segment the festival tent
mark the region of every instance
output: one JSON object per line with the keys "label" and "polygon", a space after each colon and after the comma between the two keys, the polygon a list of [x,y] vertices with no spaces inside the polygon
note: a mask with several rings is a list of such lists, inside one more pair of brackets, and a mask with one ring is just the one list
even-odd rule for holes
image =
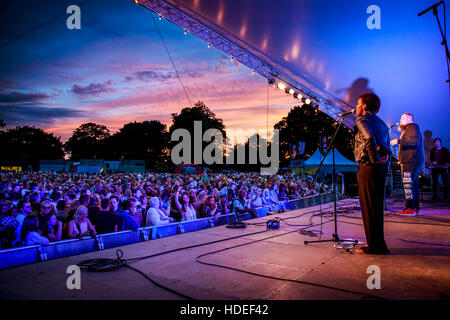
{"label": "festival tent", "polygon": [[[335,162],[336,172],[356,172],[358,164],[349,160],[342,155],[338,150],[335,150]],[[304,162],[304,166],[308,168],[318,168],[320,163],[323,159],[323,155],[317,150],[309,159]],[[323,174],[332,173],[333,157],[333,153],[331,150],[323,162],[321,170]]]}

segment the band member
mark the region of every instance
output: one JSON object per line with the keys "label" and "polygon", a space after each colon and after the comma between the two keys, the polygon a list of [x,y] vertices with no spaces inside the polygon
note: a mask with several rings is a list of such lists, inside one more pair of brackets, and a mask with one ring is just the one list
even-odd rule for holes
{"label": "band member", "polygon": [[[430,155],[430,160],[433,167],[441,166],[446,166],[450,163],[450,159],[449,150],[442,146],[442,142],[440,138],[435,138],[434,141],[435,147],[431,150]],[[433,201],[438,199],[437,193],[438,187],[438,183],[439,175],[441,176],[443,181],[444,187],[444,194],[445,200],[447,200],[448,184],[448,169],[445,167],[439,168],[432,168],[432,179]]]}
{"label": "band member", "polygon": [[376,116],[380,108],[380,100],[378,96],[372,93],[366,93],[359,96],[356,112],[357,118],[355,132],[356,130],[354,152],[356,161],[359,163],[357,176],[358,182],[358,191],[366,238],[368,246],[357,249],[354,252],[373,254],[390,254],[384,239],[384,192],[390,154],[389,139],[389,129],[383,120]]}
{"label": "band member", "polygon": [[409,113],[404,113],[400,120],[400,124],[398,129],[402,132],[399,139],[394,139],[390,142],[392,146],[399,144],[399,161],[401,166],[401,170],[406,201],[404,211],[395,213],[404,216],[414,216],[420,214],[420,195],[419,176],[422,172],[424,168],[425,159],[423,138],[418,125],[414,121],[414,116]]}

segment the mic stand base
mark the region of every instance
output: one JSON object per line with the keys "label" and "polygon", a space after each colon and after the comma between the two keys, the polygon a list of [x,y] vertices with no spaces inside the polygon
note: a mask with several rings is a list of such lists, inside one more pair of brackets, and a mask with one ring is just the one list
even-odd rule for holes
{"label": "mic stand base", "polygon": [[238,213],[236,213],[235,217],[235,221],[231,222],[226,226],[227,228],[240,229],[246,228],[246,224],[245,224],[240,221],[240,217]]}
{"label": "mic stand base", "polygon": [[304,241],[305,246],[306,245],[310,243],[332,242],[339,244],[345,251],[351,254],[353,254],[353,252],[342,243],[345,242],[350,242],[354,244],[355,245],[359,243],[359,241],[357,240],[341,240],[337,234],[333,234],[333,235],[332,239],[319,240],[309,241]]}

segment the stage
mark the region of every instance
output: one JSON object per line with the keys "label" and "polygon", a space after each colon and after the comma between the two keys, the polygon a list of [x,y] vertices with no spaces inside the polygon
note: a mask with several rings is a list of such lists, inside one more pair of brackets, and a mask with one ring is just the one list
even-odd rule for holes
{"label": "stage", "polygon": [[[128,263],[160,284],[195,299],[248,299],[252,300],[367,299],[383,298],[390,299],[448,299],[450,291],[450,207],[447,203],[424,202],[421,217],[398,217],[386,210],[385,237],[392,254],[385,256],[350,254],[327,243],[305,245],[303,241],[319,239],[299,232],[300,228],[317,232],[322,228],[322,239],[330,238],[334,230],[332,215],[328,214],[322,215],[322,226],[320,212],[332,210],[332,203],[283,213],[246,221],[249,224],[264,222],[260,225],[249,225],[244,229],[231,229],[221,226],[121,247],[125,259],[145,256],[174,249],[219,240],[223,240],[217,243],[178,251],[143,260]],[[70,275],[66,273],[67,267],[89,258],[116,258],[116,248],[102,251],[17,267],[0,271],[0,290],[2,299],[181,299],[182,297],[159,287],[147,280],[143,275],[124,267],[114,271],[98,273],[81,272],[81,289],[67,290],[66,281]],[[340,238],[365,240],[361,217],[358,211],[344,213],[343,209],[358,206],[358,200],[339,200],[338,231]],[[381,273],[381,289],[368,290],[367,285],[367,268],[372,265],[379,266]],[[280,229],[266,231],[265,221],[274,217],[291,218],[281,222]],[[235,270],[198,263],[195,258],[203,254],[239,245],[243,245],[199,258],[203,262],[226,266]],[[388,209],[403,209],[403,199],[391,197],[387,202]],[[293,225],[307,225],[312,221],[314,226],[308,228]],[[243,236],[232,240],[226,239],[237,236]],[[254,274],[241,272],[235,269],[246,271]]]}

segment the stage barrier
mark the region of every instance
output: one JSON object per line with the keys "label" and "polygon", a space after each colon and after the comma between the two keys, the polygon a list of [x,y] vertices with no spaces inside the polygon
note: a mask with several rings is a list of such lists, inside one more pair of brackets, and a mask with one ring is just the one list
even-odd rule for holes
{"label": "stage barrier", "polygon": [[[107,234],[102,234],[95,237],[84,237],[80,239],[71,239],[54,242],[49,245],[36,245],[25,247],[14,248],[0,251],[0,269],[38,262],[112,248],[149,240],[172,236],[179,234],[225,225],[236,221],[236,215],[232,213],[220,216],[217,221],[212,218],[204,218],[191,221],[181,222],[158,226],[142,227],[135,231],[123,231]],[[333,197],[332,193],[326,193],[320,195],[287,201],[277,205],[255,208],[258,217],[263,217],[269,214],[275,214],[280,213],[286,210],[295,210],[326,203],[333,201]],[[243,221],[252,219],[251,214],[239,215],[239,220]]]}

